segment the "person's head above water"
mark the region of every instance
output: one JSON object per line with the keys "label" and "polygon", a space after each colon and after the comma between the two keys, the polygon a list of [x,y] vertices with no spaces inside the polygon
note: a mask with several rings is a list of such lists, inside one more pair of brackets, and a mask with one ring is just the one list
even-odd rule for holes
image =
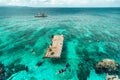
{"label": "person's head above water", "polygon": [[66,65],[66,67],[67,69],[70,65],[68,62]]}

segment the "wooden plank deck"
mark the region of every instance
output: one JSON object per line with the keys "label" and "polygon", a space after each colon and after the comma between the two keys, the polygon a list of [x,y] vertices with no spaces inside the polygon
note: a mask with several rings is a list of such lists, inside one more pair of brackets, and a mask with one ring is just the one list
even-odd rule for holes
{"label": "wooden plank deck", "polygon": [[46,52],[46,53],[44,57],[47,58],[60,58],[63,44],[64,36],[62,35],[55,35],[54,37],[53,35],[52,44],[53,45],[50,45]]}

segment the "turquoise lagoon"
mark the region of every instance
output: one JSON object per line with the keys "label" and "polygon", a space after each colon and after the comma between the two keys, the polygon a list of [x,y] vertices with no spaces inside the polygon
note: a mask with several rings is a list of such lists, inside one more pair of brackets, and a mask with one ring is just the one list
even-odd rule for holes
{"label": "turquoise lagoon", "polygon": [[[114,59],[115,60],[120,64],[120,8],[39,8],[19,7],[0,7],[0,63],[4,64],[5,70],[5,75],[3,79],[4,80],[105,80],[105,78],[106,74],[96,74],[95,70],[94,69],[96,62],[106,58]],[[59,59],[55,59],[43,58],[47,48],[51,42],[51,37],[52,35],[56,35],[59,34],[63,34],[64,36],[64,43],[61,58]],[[48,17],[42,18],[36,18],[33,16],[40,12],[48,13]],[[69,69],[66,70],[66,72],[60,74],[56,74],[59,70],[64,68],[66,64],[67,63],[71,64],[70,65]],[[25,69],[26,65],[28,70]]]}

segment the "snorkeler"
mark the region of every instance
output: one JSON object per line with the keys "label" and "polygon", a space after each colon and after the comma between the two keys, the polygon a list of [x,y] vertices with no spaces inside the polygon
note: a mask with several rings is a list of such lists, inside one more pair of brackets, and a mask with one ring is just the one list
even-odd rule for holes
{"label": "snorkeler", "polygon": [[57,72],[57,74],[58,74],[62,73],[66,71],[66,67],[65,69],[62,69]]}
{"label": "snorkeler", "polygon": [[[58,74],[62,73],[66,71],[66,69],[70,67],[70,65],[71,64],[67,63],[64,69],[59,70],[57,73]],[[69,72],[70,72],[70,71],[69,70]]]}
{"label": "snorkeler", "polygon": [[68,62],[66,65],[66,68],[70,67],[70,64]]}

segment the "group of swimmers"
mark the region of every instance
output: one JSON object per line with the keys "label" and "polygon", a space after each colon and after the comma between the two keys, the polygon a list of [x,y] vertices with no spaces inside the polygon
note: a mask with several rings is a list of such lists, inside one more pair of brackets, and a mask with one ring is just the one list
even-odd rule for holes
{"label": "group of swimmers", "polygon": [[64,69],[59,70],[57,73],[58,74],[65,72],[66,70],[67,69],[71,66],[69,65],[71,64],[67,63]]}

